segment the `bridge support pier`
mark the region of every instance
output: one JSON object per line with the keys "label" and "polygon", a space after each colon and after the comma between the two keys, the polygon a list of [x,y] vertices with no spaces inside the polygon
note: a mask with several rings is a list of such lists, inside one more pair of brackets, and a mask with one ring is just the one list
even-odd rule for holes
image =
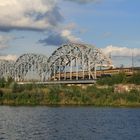
{"label": "bridge support pier", "polygon": [[88,69],[89,81],[91,79],[91,75],[90,66],[90,58],[88,58]]}
{"label": "bridge support pier", "polygon": [[97,78],[96,73],[96,65],[95,63],[94,70],[94,79],[96,79]]}

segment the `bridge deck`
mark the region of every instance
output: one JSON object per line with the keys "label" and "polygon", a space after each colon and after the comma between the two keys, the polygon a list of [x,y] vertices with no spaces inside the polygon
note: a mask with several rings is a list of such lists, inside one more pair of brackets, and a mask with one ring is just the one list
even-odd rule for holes
{"label": "bridge deck", "polygon": [[96,80],[68,80],[66,81],[53,81],[39,82],[18,82],[18,84],[30,84],[34,83],[37,84],[48,85],[61,84],[92,84],[96,83]]}

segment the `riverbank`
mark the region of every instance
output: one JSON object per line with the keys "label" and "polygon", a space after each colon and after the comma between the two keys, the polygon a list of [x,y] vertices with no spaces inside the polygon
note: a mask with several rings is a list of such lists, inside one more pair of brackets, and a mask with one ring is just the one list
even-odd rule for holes
{"label": "riverbank", "polygon": [[136,106],[140,107],[140,94],[139,90],[135,89],[131,89],[130,91],[126,91],[122,93],[120,92],[116,92],[114,86],[96,86],[98,85],[89,86],[86,88],[82,89],[81,87],[73,86],[68,87],[68,86],[57,85],[53,86],[41,86],[33,84],[31,85],[18,85],[14,83],[11,88],[1,88],[0,91],[0,105],[83,105],[104,106],[118,106],[116,107],[123,106],[127,106],[131,107]]}
{"label": "riverbank", "polygon": [[104,106],[130,106],[136,106],[140,107],[140,73],[138,72],[139,73],[135,73],[130,77],[126,77],[126,75],[122,73],[109,77],[105,77],[98,80],[96,84],[87,86],[88,85],[83,85],[79,87],[76,85],[55,85],[51,86],[43,85],[39,85],[34,83],[25,85],[22,85],[18,84],[11,79],[9,79],[6,81],[3,79],[0,80],[0,105],[83,105]]}

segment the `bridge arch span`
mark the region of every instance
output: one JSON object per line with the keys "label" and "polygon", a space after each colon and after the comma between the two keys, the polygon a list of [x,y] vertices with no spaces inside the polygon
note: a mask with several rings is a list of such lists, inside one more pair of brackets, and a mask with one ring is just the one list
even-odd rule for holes
{"label": "bridge arch span", "polygon": [[24,54],[19,57],[16,61],[14,65],[15,79],[15,81],[19,81],[34,80],[39,80],[39,81],[44,79],[44,74],[47,70],[47,62],[48,58],[45,56],[40,54],[26,53],[28,54]]}
{"label": "bridge arch span", "polygon": [[105,55],[103,53],[99,48],[98,50],[95,46],[87,45],[88,44],[68,43],[70,44],[65,44],[56,49],[48,59],[45,55],[39,54],[29,53],[21,55],[15,62],[3,60],[0,60],[0,78],[4,77],[11,77],[15,79],[15,81],[33,81],[31,80],[37,81],[58,80],[72,80],[84,79],[82,80],[89,79],[95,79],[96,77],[96,69],[99,67],[104,67],[102,66],[111,67],[112,63],[110,59]]}
{"label": "bridge arch span", "polygon": [[0,60],[0,78],[4,78],[7,79],[8,77],[12,77],[12,79],[14,75],[13,75],[14,61],[2,60]]}
{"label": "bridge arch span", "polygon": [[[64,79],[64,80],[68,79],[72,80],[73,78],[78,80],[79,78],[82,79],[93,79],[97,77],[93,71],[95,71],[97,67],[107,66],[111,66],[112,64],[111,60],[106,56],[104,55],[100,49],[98,49],[94,46],[82,44],[69,43],[71,44],[66,44],[61,46],[53,52],[51,56],[49,57],[48,61],[50,77],[55,80],[55,79],[59,80]],[[69,73],[69,75],[66,74]]]}

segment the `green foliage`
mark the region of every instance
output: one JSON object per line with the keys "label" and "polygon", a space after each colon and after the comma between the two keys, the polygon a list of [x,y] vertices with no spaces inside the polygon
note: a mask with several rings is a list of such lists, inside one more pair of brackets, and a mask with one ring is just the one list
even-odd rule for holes
{"label": "green foliage", "polygon": [[132,75],[133,76],[128,79],[128,83],[136,84],[139,85],[140,83],[140,72],[136,72]]}
{"label": "green foliage", "polygon": [[1,78],[0,81],[0,88],[9,87],[10,85],[14,80],[10,77],[8,77],[7,80],[5,78]]}
{"label": "green foliage", "polygon": [[25,88],[21,85],[20,85],[15,82],[13,82],[11,86],[13,94],[14,93],[20,92],[24,91]]}
{"label": "green foliage", "polygon": [[140,83],[140,72],[135,72],[132,76],[129,77],[125,77],[127,76],[123,73],[118,74],[114,75],[113,75],[110,77],[105,77],[98,79],[97,84],[102,85],[110,85],[111,86],[115,84],[126,83],[135,84],[139,85]]}
{"label": "green foliage", "polygon": [[59,102],[60,98],[59,99],[60,87],[58,86],[52,86],[54,87],[50,87],[50,90],[47,97],[49,103],[52,104],[57,104]]}
{"label": "green foliage", "polygon": [[5,83],[5,86],[8,87],[12,84],[11,83],[15,82],[13,81],[15,80],[11,77],[8,77]]}
{"label": "green foliage", "polygon": [[127,100],[130,102],[139,102],[140,104],[140,91],[136,90],[137,89],[133,89],[128,93],[127,94]]}
{"label": "green foliage", "polygon": [[6,79],[2,78],[0,80],[0,88],[4,88],[5,86],[6,81],[4,80]]}
{"label": "green foliage", "polygon": [[4,93],[1,89],[0,92],[0,98],[2,98]]}
{"label": "green foliage", "polygon": [[[9,86],[5,86],[8,85],[4,79],[0,82],[5,84],[3,85],[1,89],[0,87],[0,104],[15,105],[85,105],[106,106],[112,106],[137,105],[135,104],[140,105],[140,91],[134,89],[129,92],[121,93],[114,93],[114,89],[113,86],[101,86],[97,85],[89,86],[86,88],[82,89],[81,87],[73,86],[67,87],[69,86],[60,85],[48,86],[36,85],[35,83],[31,84],[24,85],[20,85],[16,83],[11,80],[9,82]],[[98,81],[98,83],[103,84],[107,84],[111,85],[122,82],[128,82],[128,77],[127,79],[125,75],[122,74],[118,74],[120,75],[115,75],[111,77],[107,77],[102,79]],[[138,79],[138,74],[137,76],[133,76]],[[129,81],[130,83],[130,78]],[[104,80],[103,82],[101,81]]]}
{"label": "green foliage", "polygon": [[120,73],[118,74],[113,75],[110,77],[104,77],[98,80],[97,83],[97,84],[102,85],[110,85],[111,86],[115,84],[124,83],[126,82],[126,75],[124,73]]}

